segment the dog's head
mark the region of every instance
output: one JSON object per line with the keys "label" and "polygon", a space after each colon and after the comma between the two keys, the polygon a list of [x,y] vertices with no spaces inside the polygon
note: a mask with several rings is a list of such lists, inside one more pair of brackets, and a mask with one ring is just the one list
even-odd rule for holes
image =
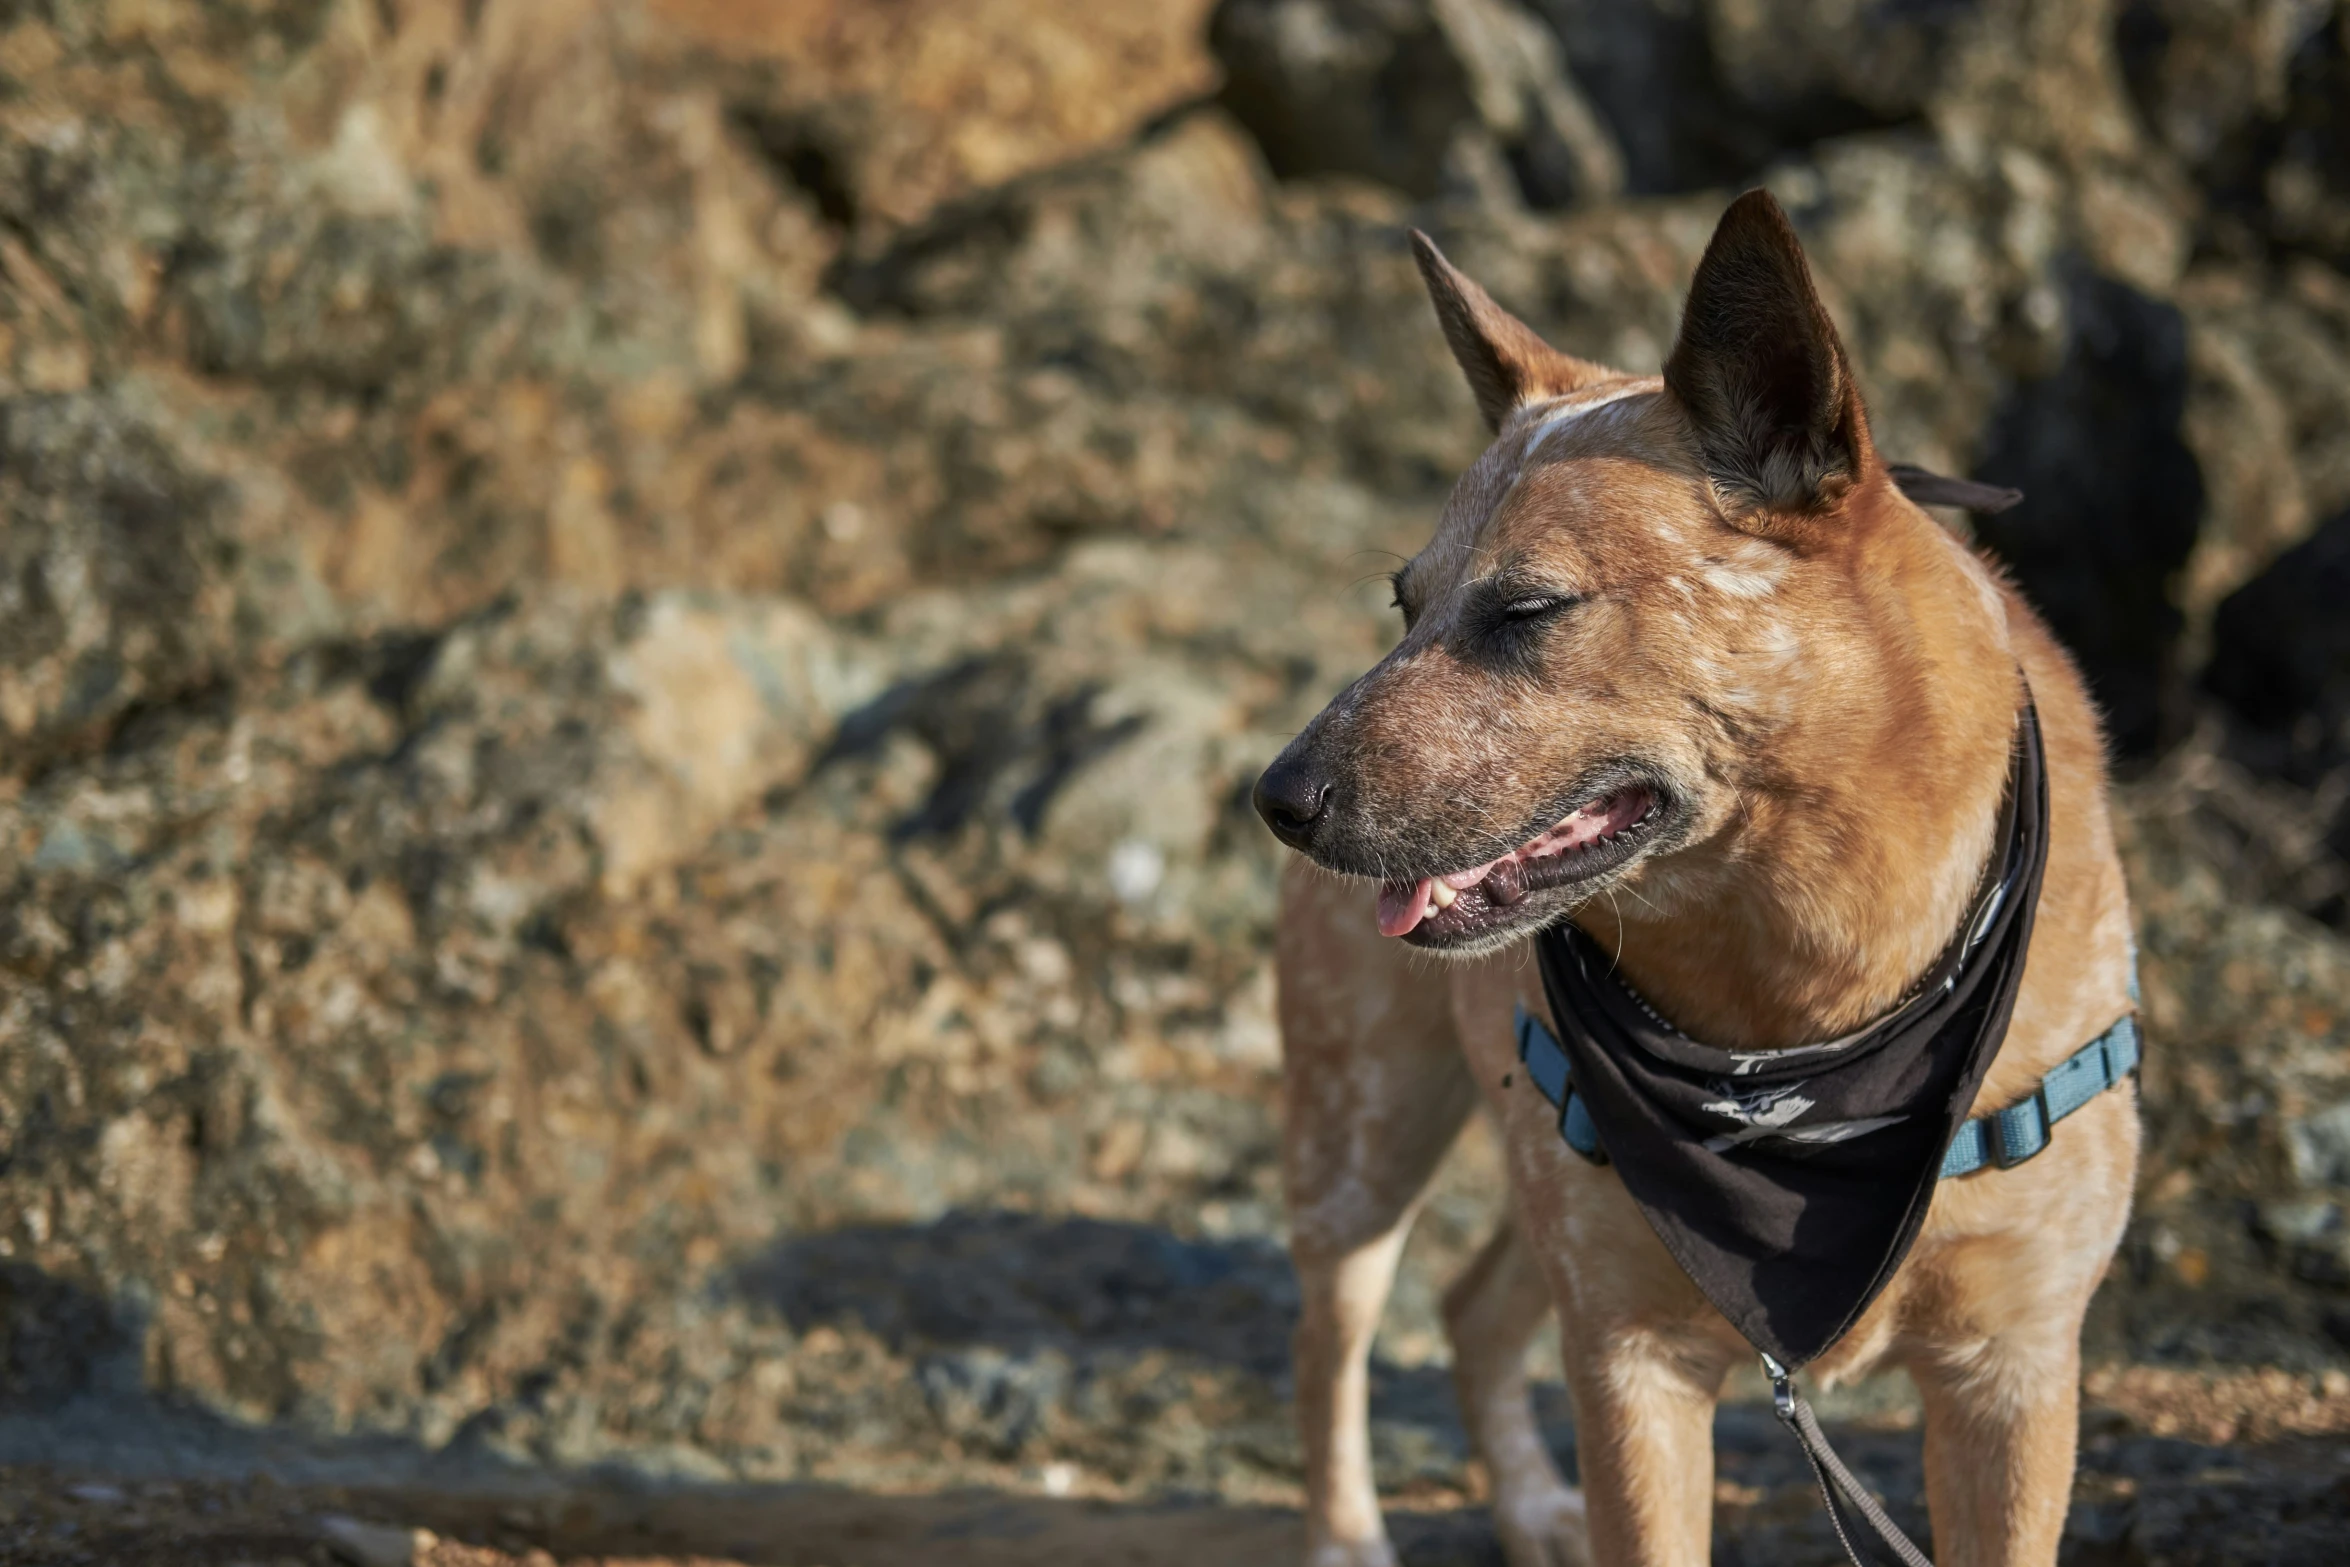
{"label": "dog's head", "polygon": [[1769,195],[1753,191],[1729,208],[1701,264],[1663,377],[1631,377],[1557,353],[1415,235],[1418,259],[1447,339],[1497,439],[1454,488],[1431,542],[1393,577],[1405,630],[1396,648],[1320,713],[1259,779],[1255,805],[1277,836],[1330,870],[1381,880],[1380,928],[1430,950],[1479,953],[1565,916],[1609,886],[1657,897],[1702,895],[1692,862],[1709,843],[1719,858],[1757,793],[1773,789],[1774,737],[1836,703],[1836,683],[1876,678],[1886,619],[1855,586],[1857,536],[1887,490],[1852,373],[1785,215]]}

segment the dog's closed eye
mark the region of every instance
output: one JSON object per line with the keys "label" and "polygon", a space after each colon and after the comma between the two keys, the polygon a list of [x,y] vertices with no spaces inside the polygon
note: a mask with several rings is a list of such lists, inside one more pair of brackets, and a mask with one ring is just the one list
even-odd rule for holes
{"label": "dog's closed eye", "polygon": [[1479,602],[1473,600],[1463,618],[1462,627],[1468,639],[1464,651],[1473,647],[1483,656],[1513,663],[1532,655],[1546,629],[1581,601],[1578,595],[1550,590],[1531,590],[1520,587],[1494,592]]}
{"label": "dog's closed eye", "polygon": [[1582,601],[1578,595],[1550,590],[1515,589],[1495,593],[1470,609],[1466,620],[1478,633],[1486,635],[1508,635],[1530,632],[1561,615]]}

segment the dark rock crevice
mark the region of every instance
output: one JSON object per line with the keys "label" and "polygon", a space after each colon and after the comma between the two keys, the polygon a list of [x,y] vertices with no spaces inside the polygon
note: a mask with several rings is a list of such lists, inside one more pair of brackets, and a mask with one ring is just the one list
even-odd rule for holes
{"label": "dark rock crevice", "polygon": [[1772,164],[1829,138],[1917,123],[1946,63],[1950,30],[1975,8],[1972,0],[1868,0],[1840,28],[1802,7],[1772,3],[1741,14],[1695,0],[1527,0],[1561,41],[1567,64],[1622,149],[1629,193],[1666,194],[1748,183]]}
{"label": "dark rock crevice", "polygon": [[1992,417],[1978,474],[1983,480],[2023,491],[2017,507],[1979,520],[1979,536],[1996,551],[2078,661],[2105,716],[2111,742],[2124,757],[2146,760],[2185,732],[2187,694],[2177,652],[2184,621],[2172,585],[2195,543],[2205,504],[2199,463],[2180,435],[2188,378],[2186,327],[2179,311],[2118,281],[2075,269],[2068,292],[2064,361],[2052,375],[2019,384]]}

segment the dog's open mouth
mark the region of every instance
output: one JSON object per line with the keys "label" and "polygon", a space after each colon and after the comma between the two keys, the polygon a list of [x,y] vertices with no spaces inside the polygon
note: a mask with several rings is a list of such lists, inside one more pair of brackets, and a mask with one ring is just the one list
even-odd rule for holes
{"label": "dog's open mouth", "polygon": [[1553,825],[1503,856],[1468,869],[1410,880],[1383,882],[1376,911],[1381,934],[1435,945],[1485,926],[1533,892],[1589,880],[1623,864],[1635,852],[1657,817],[1658,795],[1645,785],[1632,784],[1589,800]]}

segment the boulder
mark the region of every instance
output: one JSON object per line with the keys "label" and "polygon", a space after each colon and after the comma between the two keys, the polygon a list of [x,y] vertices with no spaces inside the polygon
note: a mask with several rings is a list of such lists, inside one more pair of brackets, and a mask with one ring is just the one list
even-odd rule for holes
{"label": "boulder", "polygon": [[1941,83],[1961,8],[1892,5],[1856,0],[1833,4],[1726,5],[1689,0],[1531,0],[1560,43],[1570,70],[1623,151],[1628,188],[1643,193],[1685,191],[1751,178],[1780,156],[1830,137],[1917,120]]}
{"label": "boulder", "polygon": [[2216,6],[2189,0],[2131,0],[2116,16],[2115,42],[2124,75],[2143,114],[2164,145],[2187,165],[2210,195],[2208,224],[2215,247],[2251,258],[2272,247],[2324,256],[2338,266],[2350,259],[2350,80],[2350,13],[2337,3]]}
{"label": "boulder", "polygon": [[837,4],[786,7],[658,0],[647,8],[668,35],[655,43],[700,51],[733,86],[731,108],[779,173],[810,196],[834,223],[863,232],[916,222],[941,203],[1031,171],[1113,148],[1168,110],[1213,92],[1216,66],[1202,38],[1210,0],[1108,7],[1083,0],[920,0],[883,9]]}
{"label": "boulder", "polygon": [[1377,180],[1422,198],[1446,191],[1469,196],[1516,196],[1545,209],[1612,194],[1624,184],[1621,155],[1564,69],[1556,41],[1536,17],[1510,0],[1225,0],[1214,13],[1209,37],[1227,73],[1221,100],[1256,137],[1279,175],[1346,174]]}

